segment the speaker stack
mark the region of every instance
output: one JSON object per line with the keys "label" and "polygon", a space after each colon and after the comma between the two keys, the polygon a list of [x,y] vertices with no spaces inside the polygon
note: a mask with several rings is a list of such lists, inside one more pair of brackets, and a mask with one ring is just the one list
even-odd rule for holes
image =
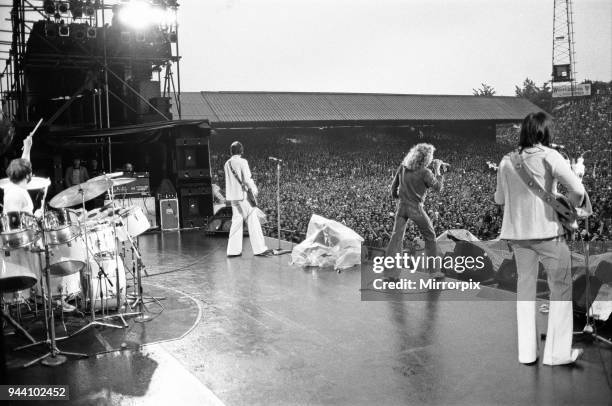
{"label": "speaker stack", "polygon": [[193,133],[193,136],[181,136],[176,138],[176,171],[177,179],[176,184],[179,198],[181,223],[182,228],[197,228],[206,226],[208,217],[213,216],[213,199],[211,183],[209,153],[208,137],[197,136]]}

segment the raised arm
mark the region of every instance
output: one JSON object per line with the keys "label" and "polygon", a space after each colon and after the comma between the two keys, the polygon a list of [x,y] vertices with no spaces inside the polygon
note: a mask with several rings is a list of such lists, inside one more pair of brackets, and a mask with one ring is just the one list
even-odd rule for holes
{"label": "raised arm", "polygon": [[23,144],[23,149],[21,158],[30,161],[30,155],[33,142],[32,135],[29,135],[24,139]]}

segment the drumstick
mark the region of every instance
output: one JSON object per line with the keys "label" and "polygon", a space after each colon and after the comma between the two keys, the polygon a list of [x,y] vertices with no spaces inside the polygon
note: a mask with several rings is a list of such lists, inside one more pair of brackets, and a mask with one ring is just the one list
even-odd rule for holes
{"label": "drumstick", "polygon": [[[32,130],[28,136],[28,137],[32,137],[37,130],[39,128],[43,121],[43,118],[41,118],[38,122],[34,129]],[[22,150],[24,149],[22,146]]]}

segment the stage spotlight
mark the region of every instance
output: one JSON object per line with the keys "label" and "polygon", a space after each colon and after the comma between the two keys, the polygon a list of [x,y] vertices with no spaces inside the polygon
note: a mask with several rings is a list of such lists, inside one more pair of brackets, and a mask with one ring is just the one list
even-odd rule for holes
{"label": "stage spotlight", "polygon": [[88,27],[87,32],[87,38],[93,39],[97,37],[97,31],[95,27]]}
{"label": "stage spotlight", "polygon": [[64,2],[60,2],[58,6],[58,11],[63,14],[68,13],[69,9],[69,7],[68,3]]}
{"label": "stage spotlight", "polygon": [[171,25],[176,19],[175,14],[172,10],[154,6],[149,3],[139,0],[135,0],[124,4],[118,9],[118,17],[120,22],[125,25],[137,30],[142,30],[155,25]]}
{"label": "stage spotlight", "polygon": [[46,13],[51,15],[55,14],[55,5],[54,1],[50,0],[45,0],[43,3],[43,8],[45,12]]}
{"label": "stage spotlight", "polygon": [[60,23],[58,31],[59,31],[59,36],[62,37],[66,37],[70,35],[70,30],[69,26],[66,25],[63,20]]}

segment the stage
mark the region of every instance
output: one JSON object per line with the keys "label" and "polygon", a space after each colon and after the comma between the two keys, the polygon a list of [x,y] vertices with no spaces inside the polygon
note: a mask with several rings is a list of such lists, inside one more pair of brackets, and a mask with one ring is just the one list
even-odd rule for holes
{"label": "stage", "polygon": [[[135,326],[131,320],[128,330],[91,332],[79,341],[79,350],[92,354],[88,359],[70,361],[55,369],[40,366],[8,370],[12,384],[69,384],[71,401],[56,403],[79,405],[154,405],[172,403],[179,405],[395,405],[576,404],[605,405],[612,399],[612,351],[599,344],[577,344],[585,348],[584,357],[573,367],[523,366],[516,359],[515,303],[511,300],[495,300],[445,301],[446,291],[422,301],[361,301],[359,269],[353,269],[338,273],[332,270],[302,269],[288,264],[290,256],[253,257],[247,238],[242,257],[226,258],[224,238],[207,237],[202,230],[148,234],[139,238],[148,276],[144,278],[145,294],[167,296],[164,313],[150,323]],[[508,292],[491,289],[488,294],[507,298]],[[276,240],[269,240],[269,246],[275,248]],[[110,345],[100,348],[100,340]],[[542,326],[546,320],[539,314]]]}

